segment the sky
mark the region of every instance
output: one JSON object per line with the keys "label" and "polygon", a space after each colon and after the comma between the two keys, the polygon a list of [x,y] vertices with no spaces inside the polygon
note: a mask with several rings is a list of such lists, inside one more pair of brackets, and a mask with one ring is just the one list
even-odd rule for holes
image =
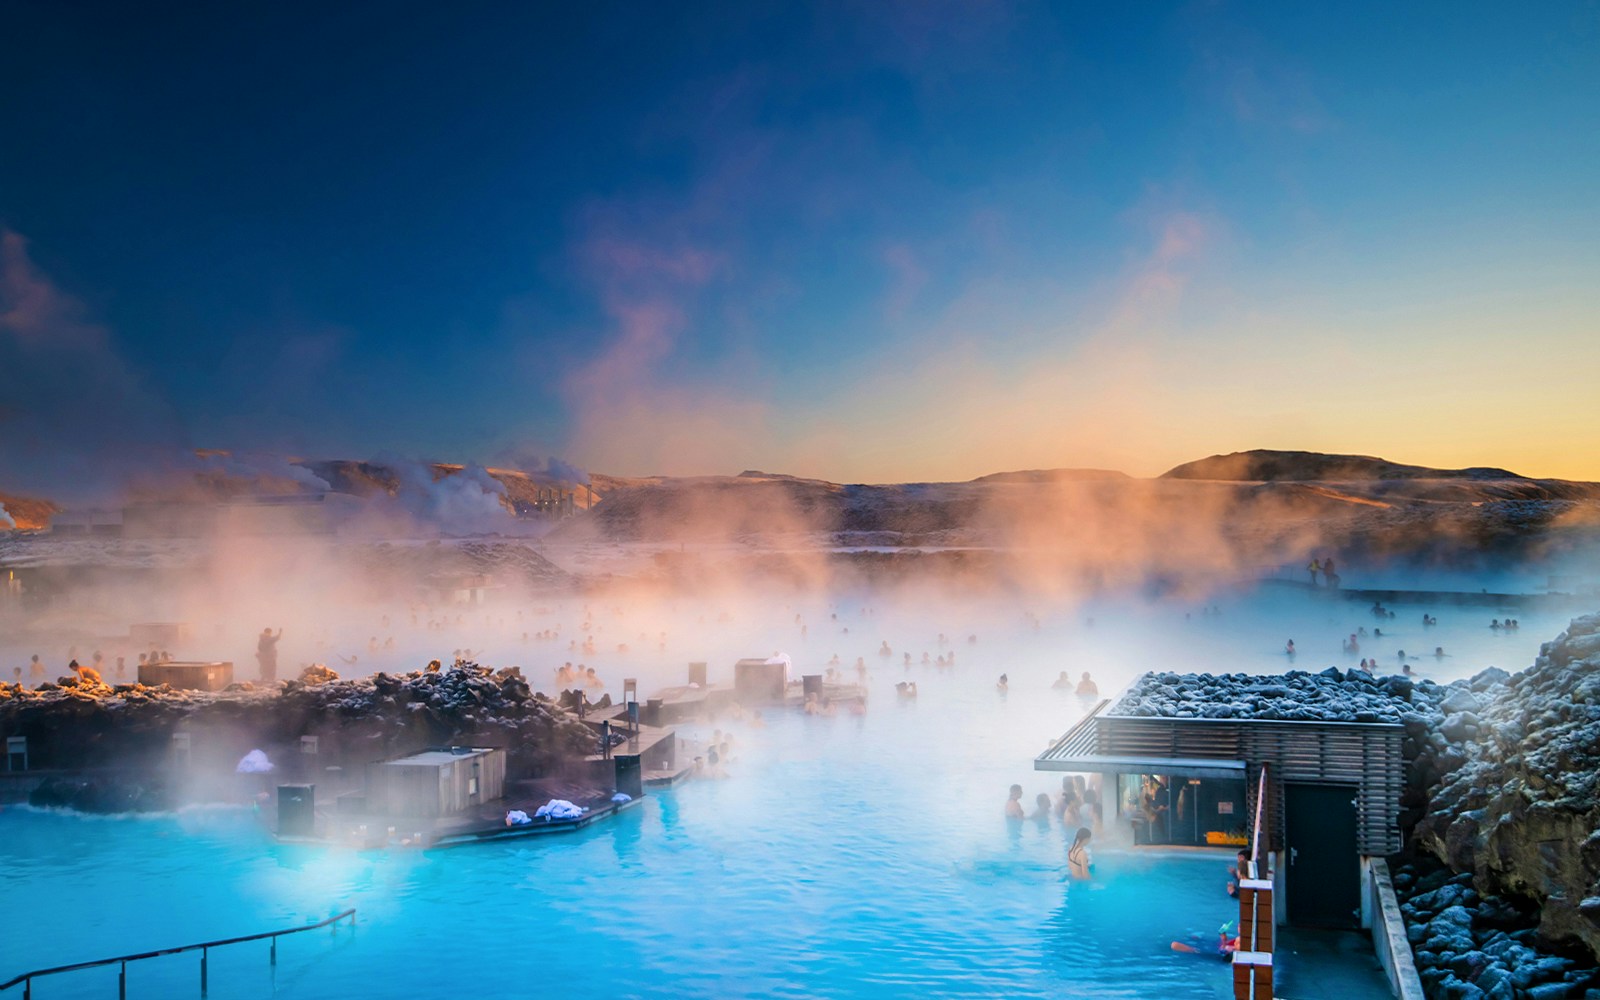
{"label": "sky", "polygon": [[1423,465],[1497,465],[1530,475],[1600,480],[1600,6],[1592,2],[1535,4],[1035,4],[918,2],[557,5],[8,3],[0,105],[0,487],[62,488],[198,447],[345,459],[393,455],[529,467],[552,458],[619,475],[775,472],[865,482],[957,480],[1019,468],[1102,467],[1148,476],[1204,455],[1259,447],[1362,453]]}

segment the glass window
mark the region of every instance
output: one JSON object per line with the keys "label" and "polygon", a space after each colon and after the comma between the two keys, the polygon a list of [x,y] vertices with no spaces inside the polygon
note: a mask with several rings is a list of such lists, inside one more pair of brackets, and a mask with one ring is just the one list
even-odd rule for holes
{"label": "glass window", "polygon": [[1157,774],[1124,774],[1119,776],[1118,789],[1122,820],[1130,824],[1135,843],[1141,845],[1220,846],[1243,844],[1247,822],[1244,780],[1191,778]]}

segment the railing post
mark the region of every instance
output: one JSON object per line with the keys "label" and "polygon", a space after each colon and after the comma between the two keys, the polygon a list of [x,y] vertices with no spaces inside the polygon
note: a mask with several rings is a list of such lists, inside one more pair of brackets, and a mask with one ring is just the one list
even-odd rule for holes
{"label": "railing post", "polygon": [[277,963],[277,953],[276,944],[277,938],[275,934],[271,939],[270,964],[275,967]]}
{"label": "railing post", "polygon": [[208,992],[208,948],[202,947],[202,958],[200,966],[200,988],[202,997],[206,997]]}
{"label": "railing post", "polygon": [[127,983],[126,970],[126,962],[121,962],[119,973],[119,1000],[126,1000],[126,987]]}

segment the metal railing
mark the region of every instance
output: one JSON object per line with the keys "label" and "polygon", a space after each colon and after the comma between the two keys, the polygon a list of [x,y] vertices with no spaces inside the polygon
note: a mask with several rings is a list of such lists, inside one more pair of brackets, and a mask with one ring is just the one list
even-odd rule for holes
{"label": "metal railing", "polygon": [[1252,877],[1257,877],[1257,870],[1261,857],[1261,837],[1268,789],[1267,776],[1268,765],[1262,764],[1260,771],[1253,830],[1250,864]]}
{"label": "metal railing", "polygon": [[89,961],[26,972],[0,984],[0,992],[4,992],[20,984],[24,988],[23,1000],[31,1000],[32,981],[37,978],[117,964],[121,965],[118,980],[118,1000],[127,1000],[127,963],[184,953],[197,950],[201,952],[200,973],[200,996],[206,997],[208,989],[208,955],[209,949],[261,940],[271,940],[270,965],[277,966],[277,938],[331,926],[337,930],[337,923],[348,919],[353,929],[356,910],[352,908],[319,922],[289,929],[186,945],[147,952]]}

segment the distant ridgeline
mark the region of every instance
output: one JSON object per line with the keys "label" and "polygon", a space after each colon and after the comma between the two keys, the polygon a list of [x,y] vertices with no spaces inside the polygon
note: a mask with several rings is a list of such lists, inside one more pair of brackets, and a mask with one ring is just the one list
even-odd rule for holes
{"label": "distant ridgeline", "polygon": [[[18,525],[100,535],[176,536],[212,521],[256,533],[295,530],[338,533],[352,511],[391,512],[397,534],[413,517],[437,533],[477,536],[512,530],[525,520],[552,544],[643,543],[678,549],[699,544],[740,547],[738,551],[848,549],[992,550],[1010,557],[949,566],[958,572],[1033,573],[1036,579],[1084,580],[1109,587],[1221,578],[1334,553],[1350,569],[1399,561],[1464,568],[1575,551],[1600,539],[1600,484],[1529,478],[1501,468],[1436,469],[1363,456],[1260,450],[1201,458],[1149,480],[1100,469],[1049,469],[1000,472],[964,482],[850,484],[751,470],[735,476],[635,477],[582,474],[583,482],[554,479],[547,473],[444,464],[314,461],[279,462],[273,473],[235,474],[230,464],[171,481],[111,512],[60,511],[47,500],[19,501]],[[899,564],[858,551],[842,554],[834,563],[862,562],[874,579],[939,569],[935,560]],[[813,567],[791,566],[801,578]]]}

